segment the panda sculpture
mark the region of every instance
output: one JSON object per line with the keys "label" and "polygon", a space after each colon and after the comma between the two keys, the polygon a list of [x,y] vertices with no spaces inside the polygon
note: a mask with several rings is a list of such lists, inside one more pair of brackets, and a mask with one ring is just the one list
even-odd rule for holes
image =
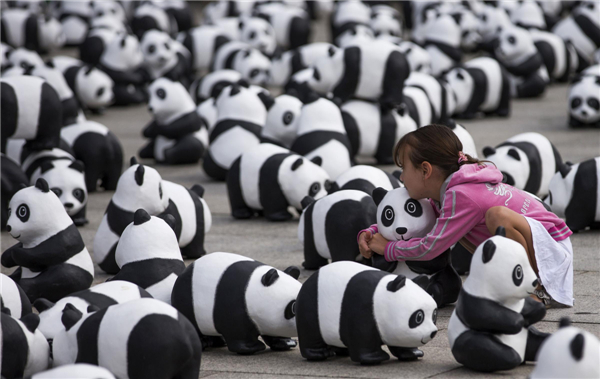
{"label": "panda sculpture", "polygon": [[243,78],[239,72],[229,69],[224,69],[212,72],[211,72],[198,79],[194,80],[190,86],[189,91],[194,101],[199,104],[210,98],[216,99],[222,90],[226,87],[239,81]]}
{"label": "panda sculpture", "polygon": [[2,42],[6,43],[14,48],[24,47],[30,50],[34,50],[40,53],[46,53],[60,48],[66,43],[66,38],[61,25],[57,19],[50,17],[44,17],[23,9],[14,9],[9,9],[3,10],[0,25]]}
{"label": "panda sculpture", "polygon": [[[389,191],[383,188],[376,188],[371,195],[377,207],[376,214],[377,229],[369,228],[370,233],[379,233],[388,241],[407,240],[414,238],[424,238],[434,227],[436,217],[432,206],[428,201],[411,199],[406,188],[399,188]],[[450,262],[450,250],[429,261],[401,261],[387,262],[383,256],[377,255],[372,256],[372,266],[397,275],[402,275],[415,281],[430,294],[439,308],[457,301],[462,284],[462,280]]]}
{"label": "panda sculpture", "polygon": [[447,71],[462,61],[461,39],[461,29],[454,18],[448,14],[442,14],[432,21],[426,30],[424,45],[431,59],[431,75],[436,76],[441,76]]}
{"label": "panda sculpture", "polygon": [[84,108],[97,112],[107,107],[113,103],[114,98],[114,94],[113,90],[114,84],[113,80],[105,73],[99,69],[86,65],[81,61],[72,57],[62,56],[56,56],[51,59],[50,64],[62,72],[70,87],[75,94],[80,104]]}
{"label": "panda sculpture", "polygon": [[336,40],[341,34],[357,25],[361,25],[368,26],[370,22],[371,10],[368,5],[360,1],[348,1],[346,2],[341,2],[336,4],[330,18],[331,34],[333,40]]}
{"label": "panda sculpture", "polygon": [[277,44],[275,30],[271,24],[265,19],[257,17],[250,17],[239,20],[239,40],[246,43],[252,47],[258,50],[266,56],[271,57],[275,51]]}
{"label": "panda sculpture", "polygon": [[85,315],[69,305],[65,306],[61,320],[66,328],[54,338],[52,349],[54,365],[59,366],[75,363],[87,363],[106,368],[117,377],[125,379],[160,378],[195,378],[199,376],[200,370],[202,345],[191,322],[182,314],[170,305],[156,299],[144,298],[116,305]]}
{"label": "panda sculpture", "polygon": [[532,1],[521,1],[510,13],[510,18],[512,23],[516,26],[530,30],[546,30],[547,26],[545,20],[543,11],[539,3]]}
{"label": "panda sculpture", "polygon": [[529,31],[536,47],[542,57],[544,64],[551,79],[561,82],[566,82],[576,71],[578,67],[578,58],[576,50],[570,42],[566,42],[560,37],[552,33],[541,30],[531,29]]}
{"label": "panda sculpture", "polygon": [[410,116],[407,108],[403,106],[397,109],[387,109],[380,106],[376,103],[359,100],[350,100],[341,106],[343,121],[352,149],[352,156],[369,157],[374,157],[378,164],[393,164],[392,151],[397,142],[406,134],[417,129],[418,125]]}
{"label": "panda sculpture", "polygon": [[73,292],[89,288],[93,280],[94,274],[93,263],[79,232],[58,198],[50,189],[45,179],[38,179],[35,186],[22,189],[15,194],[9,204],[9,217],[6,229],[12,237],[20,241],[3,252],[1,260],[2,266],[9,268],[19,266],[10,276],[24,291],[32,302],[41,297],[55,301]]}
{"label": "panda sculpture", "polygon": [[[297,336],[295,314],[296,300],[301,284],[297,281],[300,271],[297,267],[291,266],[282,271],[262,263],[240,255],[222,252],[215,252],[200,258],[187,267],[177,280],[173,289],[171,304],[191,321],[202,341],[203,347],[220,347],[226,344],[229,351],[244,355],[254,354],[265,349],[265,343],[273,351],[289,350],[298,344],[291,337]],[[258,340],[259,335],[264,343]]]}
{"label": "panda sculpture", "polygon": [[275,55],[272,60],[270,84],[274,86],[285,86],[289,81],[291,76],[302,70],[312,66],[317,60],[330,54],[330,51],[336,51],[336,47],[331,44],[323,42],[319,42],[301,46],[293,50],[285,51],[279,55]]}
{"label": "panda sculpture", "polygon": [[410,86],[406,85],[403,90],[404,104],[409,115],[416,123],[417,127],[421,127],[433,123],[435,116],[435,109],[428,96],[428,93],[420,86]]}
{"label": "panda sculpture", "polygon": [[265,124],[261,131],[261,142],[274,144],[289,149],[296,138],[298,122],[302,109],[303,105],[302,101],[295,96],[287,94],[282,94],[266,104],[268,113]]}
{"label": "panda sculpture", "polygon": [[121,144],[114,133],[109,130],[106,126],[94,121],[84,121],[63,127],[60,134],[61,138],[73,151],[75,158],[83,162],[85,169],[85,182],[88,193],[95,192],[99,186],[109,191],[114,191],[121,173],[123,162],[123,150]]}
{"label": "panda sculpture", "polygon": [[463,126],[457,123],[453,119],[449,119],[443,124],[450,128],[458,138],[463,146],[462,151],[467,154],[474,158],[478,158],[477,149],[475,145],[474,139],[467,129]]}
{"label": "panda sculpture", "polygon": [[105,368],[90,364],[79,363],[81,364],[71,364],[58,367],[32,375],[30,379],[116,379],[112,373]]}
{"label": "panda sculpture", "polygon": [[497,7],[489,5],[485,5],[479,14],[479,21],[478,31],[481,37],[480,43],[478,46],[479,49],[491,54],[494,50],[495,41],[500,31],[506,27],[513,26],[506,11],[501,7]]}
{"label": "panda sculpture", "polygon": [[582,230],[589,226],[594,229],[600,228],[600,157],[596,157],[571,166],[567,162],[552,178],[549,184],[548,196],[544,201],[558,217],[565,218],[569,229],[575,232]]}
{"label": "panda sculpture", "polygon": [[0,344],[3,354],[0,358],[1,364],[2,376],[8,379],[17,378],[22,378],[44,370],[48,368],[50,363],[50,348],[48,343],[42,334],[37,328],[39,321],[39,317],[36,313],[31,313],[19,319],[15,318],[4,312],[0,312],[0,325],[2,338]]}
{"label": "panda sculpture", "polygon": [[545,317],[546,311],[544,304],[531,299],[530,295],[538,285],[539,281],[529,263],[526,251],[521,244],[505,237],[504,227],[499,227],[495,235],[479,245],[474,254],[469,275],[464,284],[448,325],[448,338],[453,356],[461,364],[475,371],[490,372],[512,369],[527,361],[535,361],[540,346],[548,334],[540,332],[531,326]]}
{"label": "panda sculpture", "polygon": [[186,31],[193,27],[193,10],[189,7],[187,2],[182,0],[173,0],[166,2],[158,1],[154,1],[153,4],[159,7],[165,11],[169,16],[172,21],[171,21],[176,27],[178,31]]}
{"label": "panda sculpture", "polygon": [[[436,123],[444,123],[454,114],[456,107],[456,96],[451,86],[446,82],[436,78],[431,75],[418,72],[411,72],[406,81],[406,92],[408,87],[415,87],[421,89],[427,96],[430,106],[433,111],[431,122]],[[413,98],[414,107],[407,101],[409,108],[409,113],[415,110],[419,110],[419,115],[421,115],[420,107],[424,104],[421,98],[417,99]],[[418,126],[423,126],[426,118],[419,116],[419,121]]]}
{"label": "panda sculpture", "polygon": [[532,37],[528,30],[519,27],[511,26],[502,29],[498,36],[498,40],[494,52],[495,57],[506,69],[510,73],[511,87],[511,96],[521,98],[538,97],[543,94],[549,81],[549,75],[545,65],[544,65],[542,56],[538,51],[535,45]]}
{"label": "panda sculpture", "polygon": [[[399,39],[394,39],[396,40],[392,40],[398,47],[399,51],[404,54],[409,64],[411,72],[420,72],[426,74],[431,74],[431,58],[427,50],[417,44],[413,42]],[[384,38],[383,36],[378,38]]]}
{"label": "panda sculpture", "polygon": [[323,96],[331,92],[334,98],[339,98],[342,103],[352,98],[357,98],[365,100],[378,100],[382,105],[390,108],[401,104],[403,99],[402,90],[404,83],[410,72],[410,67],[407,60],[394,44],[381,40],[375,40],[369,43],[351,46],[335,51],[331,49],[328,55],[317,60],[313,66],[313,76],[309,81],[309,85]]}
{"label": "panda sculpture", "polygon": [[371,7],[371,19],[369,25],[377,37],[385,35],[395,37],[401,37],[402,33],[402,25],[400,21],[401,17],[399,11],[391,6],[381,4],[383,5],[375,5]]}
{"label": "panda sculpture", "polygon": [[568,97],[569,105],[569,126],[574,127],[590,126],[593,127],[600,127],[600,75],[592,75],[584,73],[573,80],[569,89]]}
{"label": "panda sculpture", "polygon": [[325,98],[319,97],[315,92],[310,92],[305,99],[298,122],[297,131],[297,136],[292,145],[291,150],[311,160],[318,157],[322,161],[321,165],[329,175],[332,180],[336,179],[339,175],[351,167],[353,158],[351,144],[345,129],[341,111],[336,104]]}
{"label": "panda sculpture", "polygon": [[202,120],[206,126],[208,130],[209,134],[214,128],[216,124],[218,116],[218,112],[213,98],[208,98],[199,104],[197,108],[196,107],[196,112]]}
{"label": "panda sculpture", "polygon": [[37,52],[23,48],[17,48],[12,50],[8,56],[8,60],[12,65],[17,66],[24,68],[42,66],[45,64],[41,57]]}
{"label": "panda sculpture", "polygon": [[20,319],[28,314],[32,312],[31,302],[21,287],[8,276],[4,274],[0,274],[0,286],[2,290],[0,294],[0,312],[8,314],[17,319]]}
{"label": "panda sculpture", "polygon": [[389,191],[395,188],[404,187],[399,179],[401,174],[400,170],[395,171],[391,174],[377,167],[365,165],[357,165],[352,167],[340,175],[332,184],[328,192],[331,193],[341,190],[356,190],[364,192],[372,196],[373,189],[380,187]]}
{"label": "panda sculpture", "polygon": [[108,1],[97,2],[93,2],[91,5],[94,19],[99,18],[106,16],[114,17],[116,19],[122,22],[126,22],[127,16],[124,8],[118,1],[112,0],[106,0]]}
{"label": "panda sculpture", "polygon": [[8,138],[22,138],[27,140],[26,147],[31,150],[51,149],[59,145],[60,135],[60,129],[62,125],[62,105],[58,94],[47,81],[41,78],[30,76],[18,76],[0,79],[1,103],[1,123],[2,127],[1,134],[2,152],[6,152],[6,146]]}
{"label": "panda sculpture", "polygon": [[547,138],[539,133],[530,132],[516,135],[495,147],[484,147],[483,152],[486,159],[494,163],[503,174],[505,183],[543,198],[547,195],[550,182],[555,173],[565,168],[559,152]]}
{"label": "panda sculpture", "polygon": [[162,77],[181,82],[185,87],[189,87],[190,81],[191,59],[189,51],[180,43],[172,39],[167,33],[156,30],[149,30],[142,37],[140,43],[140,47],[143,54],[143,65],[149,73],[151,79],[155,80]]}
{"label": "panda sculpture", "polygon": [[92,11],[91,0],[84,0],[80,1],[70,1],[51,4],[54,8],[54,12],[56,16],[61,22],[63,31],[66,39],[65,44],[67,46],[78,46],[83,42],[89,29],[89,23],[93,15]]}
{"label": "panda sculpture", "polygon": [[261,212],[268,221],[283,221],[291,219],[293,216],[287,209],[290,205],[300,211],[302,207],[301,201],[307,196],[318,198],[324,197],[330,184],[328,174],[318,165],[322,162],[316,159],[310,161],[282,147],[267,143],[263,143],[242,154],[232,165],[227,176],[227,188],[232,216],[237,219],[246,219],[251,217],[257,212]]}
{"label": "panda sculpture", "polygon": [[594,56],[595,52],[600,46],[600,22],[598,19],[598,12],[600,7],[596,1],[583,1],[572,10],[571,14],[556,23],[552,30],[552,33],[573,44],[577,52],[579,64],[577,71],[581,71],[594,62]]}
{"label": "panda sculpture", "polygon": [[269,22],[273,27],[277,45],[284,50],[296,49],[309,43],[311,32],[311,21],[307,12],[300,7],[292,6],[282,3],[268,3],[266,4],[257,4],[255,11],[257,17],[263,18]]}
{"label": "panda sculpture", "polygon": [[241,73],[243,78],[252,84],[263,85],[269,80],[271,67],[271,61],[263,54],[246,43],[239,41],[232,41],[222,44],[215,54],[212,65],[212,71],[227,69],[232,69]]}
{"label": "panda sculpture", "polygon": [[481,21],[476,14],[477,11],[468,8],[468,6],[464,8],[457,7],[456,12],[450,13],[450,14],[455,20],[459,26],[461,31],[461,49],[466,52],[473,52],[477,51],[481,40],[481,36],[478,29]]}
{"label": "panda sculpture", "polygon": [[365,25],[357,24],[347,29],[334,40],[335,44],[340,48],[344,48],[352,46],[372,43],[375,39],[375,34],[369,26]]}
{"label": "panda sculpture", "polygon": [[433,339],[437,332],[437,311],[435,303],[420,287],[404,276],[398,276],[353,262],[343,261],[327,265],[314,274],[302,285],[296,303],[296,319],[301,355],[309,361],[324,360],[335,355],[350,356],[351,360],[363,364],[378,364],[390,358],[389,354],[380,349],[382,345],[387,345],[390,353],[400,360],[415,360],[423,356],[423,352],[417,348]]}
{"label": "panda sculpture", "polygon": [[185,267],[174,230],[175,220],[171,215],[165,215],[163,219],[149,215],[145,210],[139,209],[135,212],[133,222],[126,227],[121,236],[115,250],[115,261],[121,270],[109,280],[124,280],[138,285],[146,290],[152,297],[170,304],[173,286],[178,276],[184,271]]}
{"label": "panda sculpture", "polygon": [[600,354],[600,342],[595,335],[584,330],[571,326],[569,318],[561,318],[558,331],[554,332],[542,345],[539,350],[537,357],[537,363],[530,376],[533,379],[539,379],[552,377],[573,378],[595,378],[600,377],[600,369],[597,363],[597,358]]}
{"label": "panda sculpture", "polygon": [[151,3],[145,3],[136,7],[130,22],[131,29],[136,36],[140,39],[148,32],[156,30],[174,36],[177,32],[177,25],[175,19],[170,16],[166,11]]}
{"label": "panda sculpture", "polygon": [[260,96],[242,84],[237,83],[223,89],[216,100],[218,118],[216,124],[209,134],[209,146],[203,160],[203,168],[207,175],[214,179],[224,181],[231,166],[240,155],[259,144],[261,130],[265,123],[267,115],[267,110]]}
{"label": "panda sculpture", "polygon": [[510,80],[508,74],[505,70],[495,59],[488,57],[480,57],[467,61],[464,65],[451,69],[444,77],[456,95],[456,103],[455,114],[457,118],[473,119],[478,113],[483,111],[486,115],[495,114],[501,117],[509,117],[511,107]]}
{"label": "panda sculpture", "polygon": [[154,158],[158,163],[175,164],[188,164],[197,163],[204,154],[208,141],[208,132],[196,110],[196,105],[184,86],[180,83],[164,77],[153,81],[148,90],[150,100],[148,106],[155,119],[143,130],[143,136],[150,139],[149,143],[140,150],[139,154],[140,158]]}
{"label": "panda sculpture", "polygon": [[[95,27],[89,31],[84,41],[79,47],[79,58],[87,64],[94,65],[98,64],[102,55],[106,50],[107,46],[122,33],[126,32],[124,24],[120,24],[121,30],[117,29],[120,22],[116,21],[115,27],[110,27],[106,24]],[[110,20],[115,20],[114,18],[110,18]]]}
{"label": "panda sculpture", "polygon": [[356,240],[356,236],[360,230],[365,229],[376,220],[376,206],[369,195],[362,191],[349,189],[337,191],[317,200],[309,196],[302,200],[303,209],[298,226],[298,237],[304,248],[304,258],[303,267],[308,270],[316,270],[327,264],[330,258],[332,262],[343,261],[356,261],[360,254]]}
{"label": "panda sculpture", "polygon": [[211,25],[202,25],[189,30],[178,36],[178,41],[182,43],[185,48],[191,53],[192,66],[192,70],[196,72],[201,72],[210,69],[211,65],[216,53],[222,45],[230,41],[225,32],[219,27]]}
{"label": "panda sculpture", "polygon": [[98,284],[88,289],[70,294],[54,303],[44,298],[38,298],[33,305],[39,313],[40,323],[38,328],[47,340],[52,341],[64,328],[61,319],[65,306],[69,303],[73,307],[83,314],[91,313],[109,306],[147,297],[152,297],[147,291],[135,284],[127,281],[115,280]]}
{"label": "panda sculpture", "polygon": [[1,216],[1,229],[5,231],[6,224],[9,216],[8,211],[10,200],[14,194],[24,187],[29,186],[29,179],[25,174],[19,164],[3,153],[0,154],[1,164],[0,162],[1,174],[0,176],[1,182],[0,188],[1,192],[0,198]]}

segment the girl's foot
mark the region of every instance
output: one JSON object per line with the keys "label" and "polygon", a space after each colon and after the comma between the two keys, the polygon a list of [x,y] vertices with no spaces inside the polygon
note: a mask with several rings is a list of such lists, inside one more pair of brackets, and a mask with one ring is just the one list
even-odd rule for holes
{"label": "girl's foot", "polygon": [[546,309],[555,308],[569,308],[569,306],[565,305],[554,300],[548,293],[543,286],[539,286],[530,297],[537,301],[541,302],[545,305]]}

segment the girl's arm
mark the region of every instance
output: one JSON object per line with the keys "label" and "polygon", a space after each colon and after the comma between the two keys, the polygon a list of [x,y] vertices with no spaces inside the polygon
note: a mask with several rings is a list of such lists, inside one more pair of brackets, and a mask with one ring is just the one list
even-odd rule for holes
{"label": "girl's arm", "polygon": [[357,241],[359,241],[360,237],[360,235],[364,232],[368,231],[372,233],[371,234],[372,236],[378,233],[378,229],[377,224],[374,224],[369,227],[369,228],[361,230],[358,234],[357,237]]}
{"label": "girl's arm", "polygon": [[386,244],[384,255],[387,261],[406,260],[430,260],[436,257],[445,251],[458,241],[483,219],[484,214],[477,203],[461,192],[453,191],[447,191],[444,196],[442,208],[440,215],[437,220],[432,231],[423,238],[414,238],[407,241],[391,241]]}

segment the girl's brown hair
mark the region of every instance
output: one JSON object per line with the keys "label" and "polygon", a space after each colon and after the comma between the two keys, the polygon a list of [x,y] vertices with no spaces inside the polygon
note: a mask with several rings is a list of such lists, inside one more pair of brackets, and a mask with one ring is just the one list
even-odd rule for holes
{"label": "girl's brown hair", "polygon": [[482,164],[489,161],[478,160],[465,153],[467,160],[459,163],[459,153],[463,148],[462,143],[450,127],[443,125],[431,124],[420,128],[403,136],[394,148],[393,154],[396,165],[403,167],[402,159],[407,146],[411,146],[409,158],[414,167],[418,167],[426,161],[433,165],[440,167],[446,177],[459,170],[459,167],[464,164]]}

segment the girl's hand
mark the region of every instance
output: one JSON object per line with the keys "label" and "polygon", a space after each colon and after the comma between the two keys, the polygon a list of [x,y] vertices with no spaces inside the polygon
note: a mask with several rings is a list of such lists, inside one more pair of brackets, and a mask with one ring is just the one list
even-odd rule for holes
{"label": "girl's hand", "polygon": [[368,244],[369,242],[372,238],[372,234],[370,231],[366,231],[362,233],[361,233],[359,237],[359,250],[362,256],[368,259],[372,257],[373,251],[369,248]]}
{"label": "girl's hand", "polygon": [[386,246],[389,241],[382,236],[381,234],[377,233],[371,238],[371,239],[369,243],[368,242],[368,247],[374,252],[381,255],[385,255],[384,254]]}

